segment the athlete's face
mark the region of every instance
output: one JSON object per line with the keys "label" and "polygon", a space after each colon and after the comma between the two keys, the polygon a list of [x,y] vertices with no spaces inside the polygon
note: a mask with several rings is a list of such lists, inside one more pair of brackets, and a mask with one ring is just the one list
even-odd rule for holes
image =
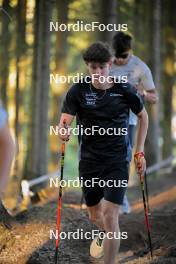
{"label": "athlete's face", "polygon": [[115,63],[120,66],[121,65],[126,65],[128,62],[132,54],[132,52],[133,51],[129,50],[125,52],[124,52],[117,57],[115,59]]}
{"label": "athlete's face", "polygon": [[94,75],[94,78],[96,82],[100,82],[98,80],[98,78],[102,76],[104,77],[108,77],[109,75],[109,73],[112,63],[111,61],[106,63],[101,63],[91,62],[87,64],[88,70],[91,77]]}

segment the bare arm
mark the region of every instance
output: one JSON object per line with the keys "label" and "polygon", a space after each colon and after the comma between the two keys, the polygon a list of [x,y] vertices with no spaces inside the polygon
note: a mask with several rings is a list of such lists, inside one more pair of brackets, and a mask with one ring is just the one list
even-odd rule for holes
{"label": "bare arm", "polygon": [[[144,107],[143,109],[138,115],[138,123],[139,127],[138,129],[137,140],[136,153],[135,155],[139,153],[143,153],[144,151],[144,146],[147,133],[148,125],[148,115]],[[145,157],[143,157],[136,160],[135,161],[138,174],[143,173],[146,169],[146,164]]]}
{"label": "bare arm", "polygon": [[147,133],[148,127],[148,115],[144,107],[143,110],[137,115],[138,117],[138,127],[139,125],[138,129],[137,140],[136,152],[140,152],[142,151],[143,153],[144,149],[144,145]]}

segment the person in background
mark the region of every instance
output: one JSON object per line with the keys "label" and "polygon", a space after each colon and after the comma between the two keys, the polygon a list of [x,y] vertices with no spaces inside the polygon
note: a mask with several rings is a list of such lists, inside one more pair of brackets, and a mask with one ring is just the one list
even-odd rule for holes
{"label": "person in background", "polygon": [[0,103],[0,224],[3,224],[5,227],[10,229],[12,226],[13,218],[9,213],[2,202],[4,193],[7,186],[7,184],[13,160],[15,156],[15,144],[10,133],[10,130],[8,124],[8,120],[7,113],[3,107],[1,101]]}
{"label": "person in background", "polygon": [[[113,65],[110,72],[110,76],[127,76],[127,80],[130,84],[134,86],[142,96],[145,102],[152,103],[150,104],[155,104],[158,100],[154,83],[152,75],[150,70],[148,66],[138,57],[133,54],[132,45],[132,37],[124,32],[118,32],[113,38],[112,42],[112,46],[114,51]],[[137,116],[130,110],[129,125],[129,130],[128,130],[131,147],[133,148],[134,144],[135,136],[137,121]],[[125,194],[123,204],[121,208],[122,212],[126,214],[130,213],[131,209],[126,195]]]}

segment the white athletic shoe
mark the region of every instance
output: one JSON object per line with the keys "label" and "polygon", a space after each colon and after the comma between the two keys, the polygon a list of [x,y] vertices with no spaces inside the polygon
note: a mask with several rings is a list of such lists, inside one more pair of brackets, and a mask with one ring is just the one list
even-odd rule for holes
{"label": "white athletic shoe", "polygon": [[103,257],[104,253],[103,247],[104,241],[104,239],[102,239],[97,236],[92,242],[90,246],[90,255],[94,258],[98,258],[96,259]]}

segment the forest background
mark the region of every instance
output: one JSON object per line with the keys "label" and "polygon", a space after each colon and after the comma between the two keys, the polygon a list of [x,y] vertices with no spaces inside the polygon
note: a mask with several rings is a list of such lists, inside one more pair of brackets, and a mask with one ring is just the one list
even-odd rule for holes
{"label": "forest background", "polygon": [[[176,154],[176,43],[176,0],[154,0],[73,0],[0,0],[0,7],[0,96],[9,115],[9,123],[18,147],[15,164],[11,180],[19,184],[23,178],[29,180],[57,170],[59,166],[60,141],[56,135],[50,135],[50,126],[56,126],[60,116],[60,109],[64,94],[69,88],[71,84],[62,84],[50,83],[50,74],[56,74],[68,76],[86,72],[86,68],[82,60],[82,54],[88,45],[95,41],[100,40],[110,43],[115,32],[97,31],[91,32],[81,31],[77,32],[71,31],[50,31],[50,22],[62,24],[76,23],[82,20],[84,24],[96,21],[105,24],[127,24],[129,33],[134,37],[133,53],[140,57],[151,69],[159,97],[159,104],[147,106],[150,124],[146,144],[146,155],[148,167]],[[75,135],[67,145],[66,154],[65,174],[68,179],[77,177],[78,149],[77,137]]]}

